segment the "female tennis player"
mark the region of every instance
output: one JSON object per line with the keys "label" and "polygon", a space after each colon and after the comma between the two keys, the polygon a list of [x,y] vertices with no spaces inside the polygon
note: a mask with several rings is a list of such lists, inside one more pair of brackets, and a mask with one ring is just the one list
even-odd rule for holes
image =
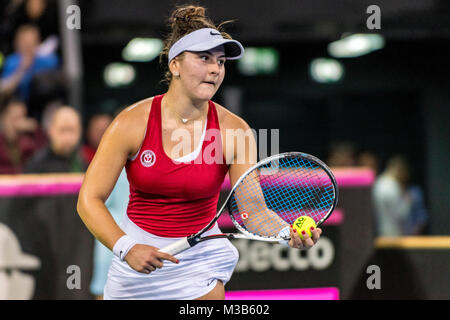
{"label": "female tennis player", "polygon": [[[240,129],[245,132],[250,129],[245,121],[211,100],[225,78],[225,60],[239,59],[243,54],[244,50],[241,44],[222,30],[222,24],[216,27],[210,19],[205,16],[205,8],[197,6],[185,6],[176,8],[169,19],[171,31],[166,40],[160,59],[168,69],[165,76],[170,86],[165,94],[143,100],[127,108],[116,117],[105,133],[85,176],[79,195],[77,209],[83,221],[94,236],[115,254],[109,271],[103,299],[224,299],[224,286],[230,278],[238,260],[238,252],[228,239],[217,239],[203,242],[175,257],[157,250],[181,238],[197,232],[207,225],[215,215],[221,186],[228,172],[232,186],[246,170],[256,163],[256,143],[246,143],[244,148],[238,148],[234,137],[227,139],[226,131]],[[119,228],[104,204],[115,184],[124,166],[130,186],[130,196],[126,216]],[[311,238],[306,233],[304,241],[291,228],[289,246],[306,250],[317,242],[321,233],[320,228],[313,229]],[[188,133],[189,141],[182,141],[194,151],[178,153],[180,132]],[[221,233],[217,224],[203,235]],[[201,124],[202,134],[195,135],[195,125]],[[214,139],[214,132],[221,132]],[[245,161],[235,161],[239,157]]]}

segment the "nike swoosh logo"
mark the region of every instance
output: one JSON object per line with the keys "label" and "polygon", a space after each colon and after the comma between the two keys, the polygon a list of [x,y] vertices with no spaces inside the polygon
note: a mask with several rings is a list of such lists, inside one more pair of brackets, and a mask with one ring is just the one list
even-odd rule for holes
{"label": "nike swoosh logo", "polygon": [[121,249],[120,253],[120,257],[122,257],[122,255],[123,251]]}
{"label": "nike swoosh logo", "polygon": [[210,30],[210,35],[222,35],[219,33],[215,33],[211,31]]}

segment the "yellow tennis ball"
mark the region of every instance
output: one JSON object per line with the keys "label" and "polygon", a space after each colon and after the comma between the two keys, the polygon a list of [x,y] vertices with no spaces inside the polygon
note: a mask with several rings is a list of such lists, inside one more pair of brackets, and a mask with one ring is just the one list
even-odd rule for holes
{"label": "yellow tennis ball", "polygon": [[316,228],[316,224],[314,220],[311,217],[307,216],[301,216],[294,221],[293,225],[293,229],[295,229],[299,235],[299,236],[302,240],[304,239],[301,231],[305,231],[312,238],[312,234],[310,228],[312,227]]}

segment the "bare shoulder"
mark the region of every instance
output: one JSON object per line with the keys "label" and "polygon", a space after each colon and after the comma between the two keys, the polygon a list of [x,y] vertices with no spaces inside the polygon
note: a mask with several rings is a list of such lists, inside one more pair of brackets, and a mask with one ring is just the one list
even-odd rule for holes
{"label": "bare shoulder", "polygon": [[125,122],[131,121],[141,117],[143,115],[150,110],[153,99],[153,97],[151,97],[137,102],[132,105],[129,106],[124,109],[116,116],[115,120],[117,119],[118,121]]}
{"label": "bare shoulder", "polygon": [[246,121],[223,106],[215,102],[214,102],[217,112],[219,120],[220,127],[226,129],[241,129],[246,130],[250,128]]}
{"label": "bare shoulder", "polygon": [[116,116],[108,129],[115,136],[122,136],[127,143],[129,155],[134,154],[139,149],[143,139],[144,139],[146,129],[149,115],[153,99],[153,97],[136,102],[136,103],[127,107]]}

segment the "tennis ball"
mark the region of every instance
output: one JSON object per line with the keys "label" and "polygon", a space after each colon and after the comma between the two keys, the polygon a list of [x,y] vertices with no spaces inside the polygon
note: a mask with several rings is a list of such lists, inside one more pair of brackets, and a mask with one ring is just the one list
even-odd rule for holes
{"label": "tennis ball", "polygon": [[293,225],[293,229],[295,229],[299,235],[299,237],[303,240],[302,230],[303,231],[305,231],[312,238],[312,234],[310,228],[312,227],[316,228],[316,224],[314,220],[311,217],[307,216],[301,216],[294,221]]}

